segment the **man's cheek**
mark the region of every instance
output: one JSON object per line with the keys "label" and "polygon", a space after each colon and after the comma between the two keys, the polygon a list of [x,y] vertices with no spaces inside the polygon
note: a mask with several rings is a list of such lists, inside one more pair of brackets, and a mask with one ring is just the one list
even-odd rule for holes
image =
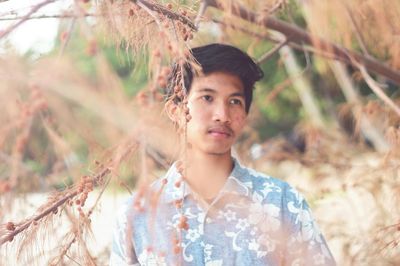
{"label": "man's cheek", "polygon": [[245,123],[246,119],[246,115],[244,114],[237,114],[233,116],[233,122],[238,125],[243,125]]}

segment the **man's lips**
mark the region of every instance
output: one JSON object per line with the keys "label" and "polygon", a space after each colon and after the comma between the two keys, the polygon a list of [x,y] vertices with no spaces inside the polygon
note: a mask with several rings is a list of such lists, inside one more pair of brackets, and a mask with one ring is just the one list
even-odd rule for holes
{"label": "man's lips", "polygon": [[224,126],[225,127],[210,127],[212,128],[208,129],[208,133],[215,136],[222,136],[229,137],[233,135],[233,131],[228,127]]}

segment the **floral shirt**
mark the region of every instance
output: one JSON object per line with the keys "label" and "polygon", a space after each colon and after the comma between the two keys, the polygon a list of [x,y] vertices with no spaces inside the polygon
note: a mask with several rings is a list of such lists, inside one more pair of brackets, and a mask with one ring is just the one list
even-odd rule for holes
{"label": "floral shirt", "polygon": [[[138,200],[137,194],[128,200],[119,213],[114,232],[110,261],[110,265],[205,265],[209,266],[230,265],[335,265],[335,262],[321,233],[317,227],[305,199],[293,188],[285,182],[262,174],[242,166],[234,159],[234,169],[216,198],[209,204],[201,204],[187,184],[175,185],[181,177],[174,164],[165,175],[166,181],[159,180],[154,183],[144,197]],[[182,213],[187,219],[187,228],[179,226]],[[179,200],[182,204],[177,207]]]}

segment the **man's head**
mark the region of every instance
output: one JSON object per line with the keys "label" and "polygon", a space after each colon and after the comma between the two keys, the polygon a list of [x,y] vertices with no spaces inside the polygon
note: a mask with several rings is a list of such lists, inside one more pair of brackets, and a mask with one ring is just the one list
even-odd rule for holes
{"label": "man's head", "polygon": [[[193,58],[200,67],[201,71],[196,71],[196,65],[186,64],[184,66],[176,65],[173,70],[169,82],[169,95],[172,100],[167,103],[167,110],[172,120],[181,126],[185,125],[188,111],[191,118],[186,125],[187,140],[193,148],[192,150],[211,155],[223,155],[230,156],[230,149],[237,139],[246,123],[246,119],[251,103],[254,83],[261,78],[263,74],[261,70],[248,55],[234,47],[220,44],[213,44],[205,46],[198,47],[191,50]],[[173,93],[176,87],[180,87],[182,79],[180,72],[183,72],[183,78],[186,91],[185,104],[178,109],[179,103],[183,101],[183,95],[178,96]]]}
{"label": "man's head", "polygon": [[[248,114],[252,101],[254,84],[263,77],[263,73],[259,66],[245,53],[237,48],[229,45],[215,43],[194,48],[190,50],[191,55],[195,63],[201,67],[201,73],[200,73],[189,63],[184,64],[183,69],[183,75],[184,85],[187,94],[189,94],[193,80],[193,78],[201,74],[206,75],[215,72],[224,72],[238,77],[243,84],[245,99],[245,109]],[[168,97],[171,97],[174,92],[174,88],[180,80],[179,75],[181,68],[178,64],[175,64],[169,79],[167,90]],[[175,98],[173,102],[177,103],[183,99]]]}

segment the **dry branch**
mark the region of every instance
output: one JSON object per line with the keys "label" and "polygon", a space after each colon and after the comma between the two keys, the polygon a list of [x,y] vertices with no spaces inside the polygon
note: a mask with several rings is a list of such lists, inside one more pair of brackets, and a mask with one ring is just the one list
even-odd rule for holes
{"label": "dry branch", "polygon": [[[67,202],[67,201],[72,199],[80,193],[77,188],[73,189],[60,199],[55,202],[45,209],[38,214],[28,219],[20,225],[16,226],[14,230],[9,230],[9,233],[4,235],[0,235],[0,246],[4,244],[9,241],[12,241],[14,238],[16,236],[28,228],[33,222],[38,221],[47,216],[53,213],[61,206]],[[92,178],[98,182],[98,181],[111,172],[111,168],[105,168]]]}
{"label": "dry branch", "polygon": [[0,31],[0,39],[6,36],[30,18],[32,14],[36,13],[38,10],[47,5],[51,3],[57,1],[55,0],[47,0],[45,1],[40,3],[32,7],[30,11],[17,22],[6,29],[2,31]]}
{"label": "dry branch", "polygon": [[161,14],[165,16],[170,19],[179,21],[189,26],[193,31],[197,30],[196,26],[192,23],[192,21],[185,16],[176,13],[161,5],[145,0],[131,0],[131,2],[136,3],[140,3],[146,7],[150,10]]}
{"label": "dry branch", "polygon": [[[400,84],[400,72],[397,71],[383,64],[378,61],[355,52],[313,35],[302,29],[296,26],[278,19],[269,16],[261,19],[255,12],[249,10],[237,3],[232,2],[230,12],[234,15],[255,24],[260,24],[265,27],[279,32],[285,35],[289,43],[295,43],[299,45],[309,45],[314,46],[315,50],[330,54],[334,54],[335,59],[345,63],[354,65],[353,59],[365,66],[365,68],[372,72],[386,77],[397,84]],[[209,5],[218,9],[223,10],[225,8],[221,1],[213,0],[207,0]]]}
{"label": "dry branch", "polygon": [[287,44],[287,40],[285,39],[282,41],[270,50],[265,53],[257,60],[257,64],[261,64],[266,61],[270,58],[285,45]]}
{"label": "dry branch", "polygon": [[74,18],[83,17],[81,16],[88,17],[93,17],[104,16],[101,14],[85,13],[85,14],[78,16],[74,14],[70,13],[64,13],[66,14],[61,14],[45,15],[35,16],[31,16],[27,18],[24,18],[24,16],[22,16],[6,17],[0,18],[0,22],[1,21],[20,20],[21,19],[29,20],[42,19],[53,19]]}

